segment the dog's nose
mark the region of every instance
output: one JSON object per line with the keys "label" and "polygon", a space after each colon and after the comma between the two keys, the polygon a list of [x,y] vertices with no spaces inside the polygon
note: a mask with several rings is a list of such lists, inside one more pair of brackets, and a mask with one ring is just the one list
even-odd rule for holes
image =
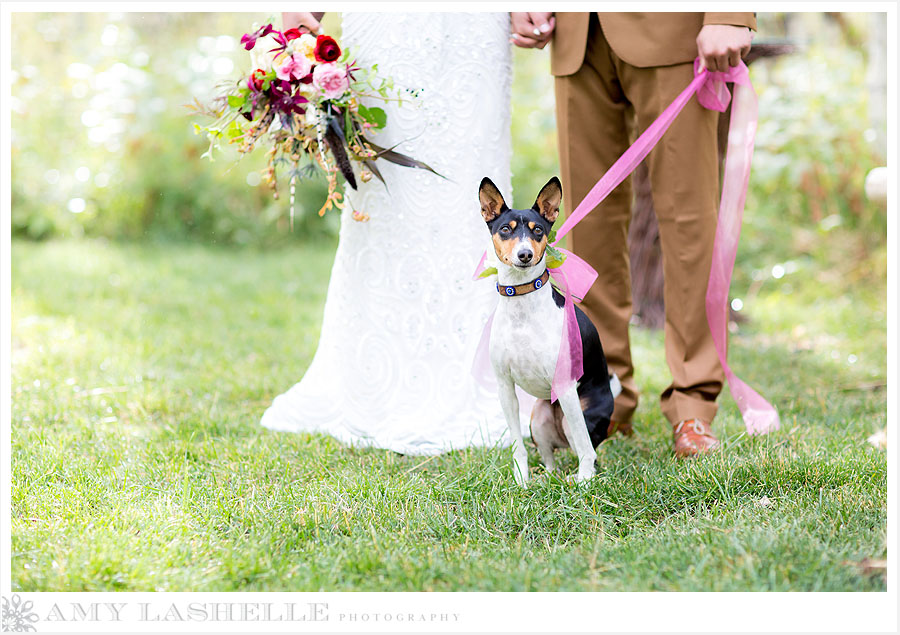
{"label": "dog's nose", "polygon": [[533,255],[531,251],[524,249],[517,253],[519,260],[523,263],[528,263],[532,259]]}

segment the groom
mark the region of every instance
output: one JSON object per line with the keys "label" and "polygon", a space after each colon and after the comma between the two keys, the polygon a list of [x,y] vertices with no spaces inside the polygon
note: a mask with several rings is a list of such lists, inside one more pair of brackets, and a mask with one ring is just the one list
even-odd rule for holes
{"label": "groom", "polygon": [[[633,121],[639,132],[647,128],[693,78],[693,61],[697,56],[708,70],[725,71],[748,52],[756,20],[751,13],[513,13],[511,41],[522,48],[542,48],[551,41],[551,71],[555,78],[558,138],[563,189],[568,192],[570,212],[629,145],[629,130]],[[648,158],[653,202],[659,225],[665,285],[665,352],[672,380],[661,396],[661,410],[672,425],[676,457],[687,457],[712,450],[720,444],[709,427],[717,411],[716,399],[725,381],[706,318],[705,297],[716,227],[718,191],[717,112],[705,109],[692,98]],[[624,181],[570,233],[570,248],[598,271],[598,278],[581,305],[599,330],[611,372],[618,374],[624,388],[616,401],[610,430],[630,434],[638,397],[634,380],[628,330],[632,307],[627,239],[632,199],[630,180]]]}

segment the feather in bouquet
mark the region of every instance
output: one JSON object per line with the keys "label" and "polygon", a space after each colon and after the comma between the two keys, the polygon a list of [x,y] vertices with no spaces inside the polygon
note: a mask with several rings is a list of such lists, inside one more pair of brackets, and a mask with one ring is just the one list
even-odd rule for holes
{"label": "feather in bouquet", "polygon": [[[390,148],[380,147],[365,136],[366,130],[384,128],[387,118],[384,109],[362,105],[360,98],[395,99],[392,79],[378,77],[377,65],[367,68],[358,66],[331,36],[314,36],[292,28],[282,32],[268,24],[242,36],[241,43],[248,52],[257,46],[274,45],[251,74],[225,86],[223,91],[208,108],[196,100],[193,108],[202,114],[215,117],[215,123],[205,127],[194,124],[197,132],[205,132],[210,142],[209,150],[202,156],[210,158],[223,140],[237,144],[241,156],[259,145],[267,146],[268,166],[265,171],[265,179],[277,198],[277,166],[290,165],[291,225],[293,220],[295,182],[323,169],[328,181],[328,196],[318,215],[333,207],[344,208],[343,197],[337,186],[339,172],[353,190],[358,186],[353,164],[359,165],[359,179],[367,181],[374,177],[385,182],[375,162],[382,159],[404,166],[435,171],[427,165]],[[353,219],[368,220],[368,214],[354,210]],[[404,91],[412,98],[418,91]]]}

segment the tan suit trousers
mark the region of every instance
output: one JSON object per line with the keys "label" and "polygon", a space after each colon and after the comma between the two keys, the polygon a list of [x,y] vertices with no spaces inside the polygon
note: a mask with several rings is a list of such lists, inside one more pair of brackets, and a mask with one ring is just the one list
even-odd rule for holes
{"label": "tan suit trousers", "polygon": [[[705,312],[705,298],[717,219],[718,177],[717,138],[718,113],[704,108],[693,97],[648,157],[654,208],[657,215],[663,260],[665,315],[665,351],[672,382],[661,394],[661,411],[671,423],[697,417],[711,422],[717,411],[716,400],[725,378],[714,348]],[[583,64],[575,74],[555,77],[561,173],[566,207],[570,212],[629,145],[630,117],[636,117],[637,132],[644,130],[693,79],[692,64],[639,68],[620,60],[606,41],[596,15],[591,13],[588,43]],[[618,187],[569,234],[570,247],[598,271],[599,277],[581,305],[599,331],[611,372],[617,372],[624,389],[616,401],[613,420],[630,422],[638,402],[629,338],[629,324],[632,314],[630,271],[627,237],[631,215],[632,191],[629,179]]]}

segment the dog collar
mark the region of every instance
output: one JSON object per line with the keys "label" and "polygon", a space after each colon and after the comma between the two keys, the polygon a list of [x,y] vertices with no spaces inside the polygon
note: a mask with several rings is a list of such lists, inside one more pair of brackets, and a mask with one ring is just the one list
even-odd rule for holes
{"label": "dog collar", "polygon": [[497,289],[501,296],[510,297],[524,295],[539,290],[548,282],[550,274],[548,269],[545,269],[542,275],[536,279],[530,282],[518,285],[503,285],[497,284]]}

